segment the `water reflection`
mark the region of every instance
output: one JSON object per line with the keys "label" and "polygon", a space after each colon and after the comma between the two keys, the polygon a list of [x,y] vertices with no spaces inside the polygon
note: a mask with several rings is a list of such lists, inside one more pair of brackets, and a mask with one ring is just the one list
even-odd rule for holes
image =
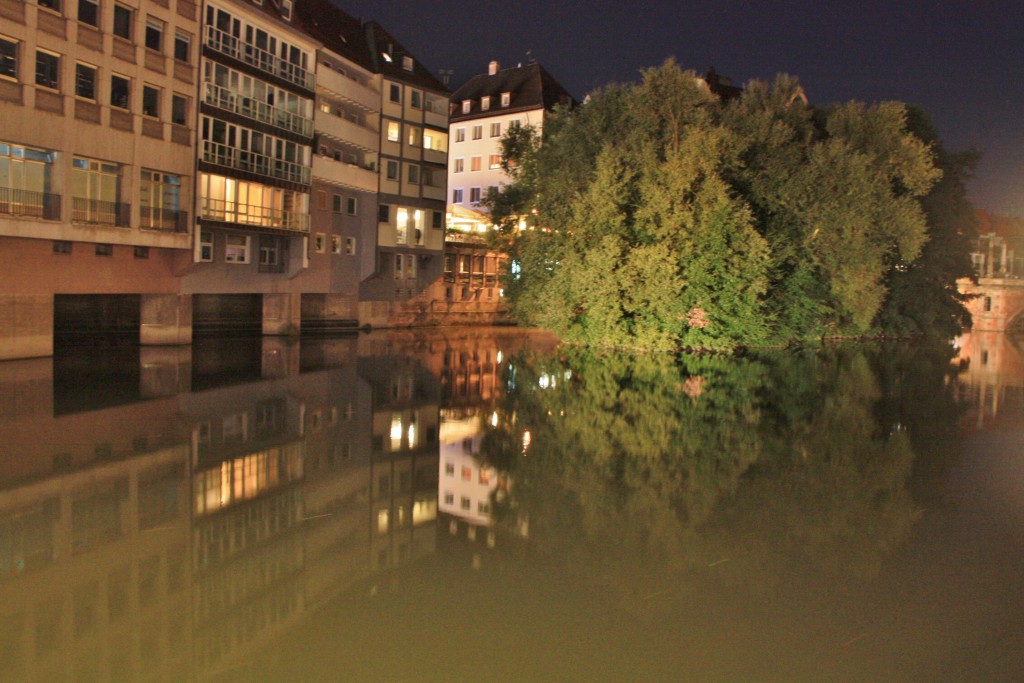
{"label": "water reflection", "polygon": [[[680,670],[733,679],[891,678],[894,671],[926,673],[939,648],[905,633],[892,639],[921,662],[894,670],[892,647],[880,644],[894,559],[908,555],[928,508],[941,498],[960,459],[960,423],[977,415],[1011,424],[1010,395],[1022,386],[1011,346],[979,363],[975,342],[960,340],[959,351],[895,346],[723,356],[629,357],[560,348],[546,335],[474,329],[424,334],[398,331],[327,340],[204,340],[187,349],[153,349],[95,342],[44,360],[0,364],[0,680],[311,680],[482,677],[473,657],[453,662],[454,645],[488,652],[488,680],[615,677],[678,680]],[[531,647],[533,668],[512,668]],[[1006,569],[996,580],[1022,578],[1018,569]]]}

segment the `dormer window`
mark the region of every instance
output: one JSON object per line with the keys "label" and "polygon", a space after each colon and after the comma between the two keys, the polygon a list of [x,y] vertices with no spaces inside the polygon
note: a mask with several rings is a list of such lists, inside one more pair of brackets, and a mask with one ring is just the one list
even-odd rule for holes
{"label": "dormer window", "polygon": [[501,106],[506,107],[510,106],[511,92],[503,92],[501,95]]}
{"label": "dormer window", "polygon": [[488,95],[481,98],[481,110],[486,111],[490,109],[491,99]]}
{"label": "dormer window", "polygon": [[464,100],[462,103],[462,113],[467,114],[471,112],[472,102],[471,100]]}
{"label": "dormer window", "polygon": [[408,56],[403,56],[403,69],[412,73],[414,65],[414,61],[412,57]]}

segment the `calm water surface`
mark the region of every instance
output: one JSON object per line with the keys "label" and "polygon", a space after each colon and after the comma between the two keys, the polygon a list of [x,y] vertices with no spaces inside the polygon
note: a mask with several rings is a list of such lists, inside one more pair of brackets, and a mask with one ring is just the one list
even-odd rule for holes
{"label": "calm water surface", "polygon": [[549,336],[510,330],[455,329],[428,333],[382,332],[329,340],[204,339],[187,348],[140,348],[128,342],[81,340],[61,347],[53,359],[0,363],[0,681],[451,681],[641,680],[645,681],[1024,681],[1024,356],[1021,342],[999,335],[967,335],[953,346],[877,345],[724,356],[632,357],[559,348]]}

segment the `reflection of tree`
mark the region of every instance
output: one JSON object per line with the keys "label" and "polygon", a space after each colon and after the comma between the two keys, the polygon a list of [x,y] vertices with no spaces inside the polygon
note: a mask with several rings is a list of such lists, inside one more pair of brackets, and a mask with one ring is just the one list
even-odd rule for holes
{"label": "reflection of tree", "polygon": [[[514,487],[505,507],[516,505],[530,514],[532,548],[552,562],[566,562],[630,602],[664,591],[686,591],[685,573],[728,559],[716,576],[757,585],[771,585],[789,561],[845,576],[867,576],[876,571],[884,555],[904,540],[919,513],[906,487],[915,455],[906,431],[878,418],[879,406],[885,405],[876,365],[863,348],[804,354],[784,353],[741,358],[716,356],[607,356],[585,351],[566,351],[562,357],[523,356],[514,361],[502,424],[488,434],[483,451],[495,466],[511,471]],[[524,449],[522,435],[529,431],[529,447]]]}

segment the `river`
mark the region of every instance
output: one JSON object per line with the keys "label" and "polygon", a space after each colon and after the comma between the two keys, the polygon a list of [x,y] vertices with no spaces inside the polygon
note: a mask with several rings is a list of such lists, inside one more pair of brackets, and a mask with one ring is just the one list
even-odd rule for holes
{"label": "river", "polygon": [[866,344],[744,354],[640,357],[560,347],[546,334],[506,329],[367,332],[339,339],[199,339],[189,348],[140,348],[131,341],[84,339],[59,345],[53,358],[0,363],[0,681],[452,681],[1024,681],[1024,358],[1020,342],[1004,335],[967,335],[950,344]]}

